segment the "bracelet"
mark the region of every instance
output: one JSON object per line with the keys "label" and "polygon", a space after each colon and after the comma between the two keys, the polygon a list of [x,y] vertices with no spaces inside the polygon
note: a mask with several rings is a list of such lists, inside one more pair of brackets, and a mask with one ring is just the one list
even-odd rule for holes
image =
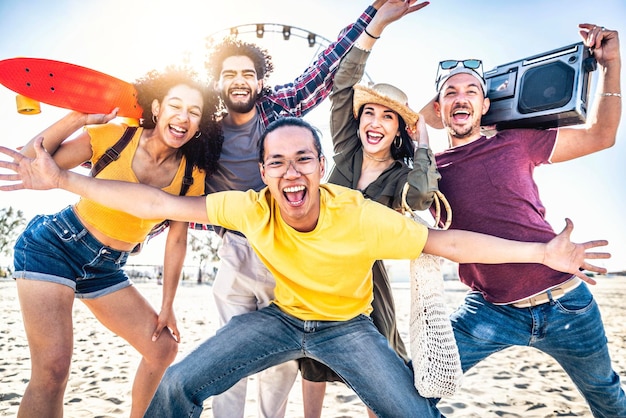
{"label": "bracelet", "polygon": [[610,97],[612,96],[621,98],[622,97],[621,93],[614,93],[608,92],[610,93],[599,93],[598,96],[603,97]]}
{"label": "bracelet", "polygon": [[376,40],[381,38],[379,37],[381,36],[375,36],[368,32],[367,28],[364,29],[365,34],[372,38]]}

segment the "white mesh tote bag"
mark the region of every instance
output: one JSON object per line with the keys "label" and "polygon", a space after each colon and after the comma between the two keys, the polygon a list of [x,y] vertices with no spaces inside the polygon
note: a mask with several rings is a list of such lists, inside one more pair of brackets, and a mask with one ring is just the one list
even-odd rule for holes
{"label": "white mesh tote bag", "polygon": [[[441,271],[441,257],[423,253],[418,258],[410,261],[411,299],[410,328],[410,350],[414,374],[414,384],[421,396],[432,398],[438,398],[452,395],[458,390],[463,376],[459,354],[445,302],[444,293],[443,275]],[[452,211],[444,195],[437,190],[435,197],[435,229],[439,226],[442,203],[447,213],[446,224],[439,229],[447,229],[451,221]],[[407,182],[403,192],[403,212],[417,222],[429,226],[427,222],[411,209],[406,202],[406,196],[409,186]]]}

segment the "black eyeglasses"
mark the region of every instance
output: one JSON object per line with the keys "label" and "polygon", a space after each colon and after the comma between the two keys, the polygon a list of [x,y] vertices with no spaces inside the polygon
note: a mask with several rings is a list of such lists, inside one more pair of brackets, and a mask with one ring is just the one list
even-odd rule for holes
{"label": "black eyeglasses", "polygon": [[483,70],[482,65],[482,61],[477,59],[468,59],[464,60],[445,60],[440,62],[439,65],[436,80],[436,88],[439,92],[442,83],[446,80],[452,71],[459,67],[459,65],[474,72],[483,80],[484,80]]}

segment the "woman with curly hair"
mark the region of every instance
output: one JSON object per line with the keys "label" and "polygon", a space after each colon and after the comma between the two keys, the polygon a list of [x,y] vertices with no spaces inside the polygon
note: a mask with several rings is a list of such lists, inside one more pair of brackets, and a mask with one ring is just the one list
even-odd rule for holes
{"label": "woman with curly hair", "polygon": [[[15,276],[18,294],[31,355],[31,376],[19,409],[19,416],[58,417],[63,416],[63,397],[68,380],[73,347],[73,330],[72,311],[74,298],[81,299],[103,325],[132,345],[142,356],[133,384],[131,418],[143,415],[166,368],[175,358],[180,337],[173,309],[173,303],[186,252],[188,223],[170,221],[165,251],[163,275],[163,293],[161,310],[158,314],[133,285],[122,269],[132,251],[162,219],[142,219],[108,208],[88,199],[81,200],[55,214],[36,216],[17,240],[14,251]],[[96,177],[151,185],[172,194],[203,195],[205,178],[216,170],[223,140],[220,126],[215,122],[218,100],[190,70],[170,67],[161,73],[153,71],[135,83],[139,104],[143,109],[142,121],[137,129],[109,121],[116,117],[117,109],[106,115],[92,115],[73,111],[35,137],[43,137],[44,146],[60,166],[71,169],[88,160],[100,170],[99,159],[126,133],[130,139],[117,158],[96,173]],[[21,150],[24,155],[34,156],[33,139]],[[84,125],[84,130],[75,137],[65,140]],[[186,170],[189,161],[191,170]]]}

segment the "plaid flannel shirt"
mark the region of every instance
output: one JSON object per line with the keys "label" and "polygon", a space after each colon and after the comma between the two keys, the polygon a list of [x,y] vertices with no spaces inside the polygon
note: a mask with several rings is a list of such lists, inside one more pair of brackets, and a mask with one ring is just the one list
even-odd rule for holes
{"label": "plaid flannel shirt", "polygon": [[332,89],[334,76],[341,60],[350,49],[372,19],[377,11],[374,7],[369,6],[356,22],[343,29],[336,41],[328,46],[318,57],[316,61],[291,83],[275,86],[272,92],[261,97],[255,104],[265,127],[273,121],[281,117],[288,116],[302,117],[325,99],[330,93]]}

